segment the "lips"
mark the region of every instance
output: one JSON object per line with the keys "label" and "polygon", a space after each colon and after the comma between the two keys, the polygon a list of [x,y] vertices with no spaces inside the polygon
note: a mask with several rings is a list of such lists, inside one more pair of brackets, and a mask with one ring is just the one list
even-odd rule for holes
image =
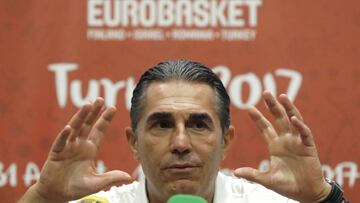
{"label": "lips", "polygon": [[164,166],[164,171],[165,170],[171,173],[190,173],[195,172],[199,167],[200,169],[200,165],[192,163],[173,163],[175,164],[171,164],[165,167]]}

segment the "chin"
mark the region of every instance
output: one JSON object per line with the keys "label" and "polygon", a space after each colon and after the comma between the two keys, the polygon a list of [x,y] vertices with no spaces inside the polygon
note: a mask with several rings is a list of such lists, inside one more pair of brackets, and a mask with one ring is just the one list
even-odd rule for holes
{"label": "chin", "polygon": [[171,195],[178,194],[192,194],[196,195],[197,194],[200,187],[198,183],[190,180],[188,179],[180,179],[182,180],[177,180],[171,183],[169,183],[168,190]]}

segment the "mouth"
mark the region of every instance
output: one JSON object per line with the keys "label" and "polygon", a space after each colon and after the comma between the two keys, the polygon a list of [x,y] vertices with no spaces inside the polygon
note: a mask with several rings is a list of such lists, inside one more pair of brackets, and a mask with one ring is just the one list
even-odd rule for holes
{"label": "mouth", "polygon": [[170,173],[177,174],[186,174],[195,172],[196,170],[200,168],[200,166],[196,164],[184,163],[175,163],[177,164],[172,164],[164,168],[164,170]]}

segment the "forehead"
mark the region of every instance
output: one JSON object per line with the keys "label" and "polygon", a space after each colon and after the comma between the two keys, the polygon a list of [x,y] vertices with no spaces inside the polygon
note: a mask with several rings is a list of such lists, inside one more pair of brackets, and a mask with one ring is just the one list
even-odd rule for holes
{"label": "forehead", "polygon": [[215,97],[214,90],[208,85],[204,83],[195,83],[183,81],[170,81],[168,82],[157,82],[150,84],[145,93],[144,108],[145,117],[150,114],[154,112],[179,112],[188,114],[196,112],[207,113],[215,115],[216,114],[215,103]]}

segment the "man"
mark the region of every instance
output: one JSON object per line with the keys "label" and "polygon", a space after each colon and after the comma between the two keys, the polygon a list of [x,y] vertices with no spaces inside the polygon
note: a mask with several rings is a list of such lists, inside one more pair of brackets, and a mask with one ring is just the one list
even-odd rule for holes
{"label": "man", "polygon": [[[120,171],[111,171],[104,174],[97,174],[93,162],[96,156],[99,145],[115,113],[115,107],[109,107],[101,113],[105,101],[99,98],[92,104],[84,105],[73,117],[56,138],[41,173],[39,181],[30,188],[19,202],[65,202],[82,198],[90,194],[97,193],[78,202],[112,202],[116,203],[139,202],[164,203],[174,194],[191,194],[203,197],[209,202],[242,202],[246,203],[267,202],[319,202],[342,202],[342,195],[338,196],[335,184],[329,184],[323,176],[314,141],[309,128],[304,124],[301,114],[285,95],[280,95],[277,101],[267,90],[263,94],[266,105],[275,119],[275,127],[254,107],[249,109],[249,115],[259,129],[268,147],[271,162],[269,171],[263,172],[250,168],[239,168],[234,171],[235,178],[218,173],[220,162],[224,158],[234,135],[234,128],[230,124],[229,97],[222,83],[210,69],[201,64],[185,60],[162,62],[143,74],[133,93],[131,112],[131,128],[126,128],[126,136],[136,159],[141,163],[146,179],[145,181],[129,183],[133,180],[127,173]],[[119,186],[105,192],[100,190],[111,186]],[[255,182],[251,183],[243,179]]]}

